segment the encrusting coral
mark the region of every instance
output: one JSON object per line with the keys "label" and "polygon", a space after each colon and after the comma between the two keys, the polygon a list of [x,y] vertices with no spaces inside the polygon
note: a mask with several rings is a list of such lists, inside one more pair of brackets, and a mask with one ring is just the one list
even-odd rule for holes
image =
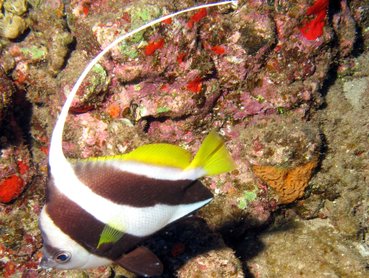
{"label": "encrusting coral", "polygon": [[316,168],[318,161],[317,157],[304,165],[300,165],[293,168],[284,168],[280,166],[256,165],[251,166],[253,173],[259,178],[265,182],[271,187],[275,190],[278,197],[278,204],[286,204],[290,203],[303,196],[305,190],[312,175],[313,171]]}

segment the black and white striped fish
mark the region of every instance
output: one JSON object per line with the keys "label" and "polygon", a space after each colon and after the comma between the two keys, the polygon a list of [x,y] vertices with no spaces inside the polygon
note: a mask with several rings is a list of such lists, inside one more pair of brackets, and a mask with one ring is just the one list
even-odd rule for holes
{"label": "black and white striped fish", "polygon": [[42,266],[66,269],[95,267],[115,262],[132,271],[142,275],[159,275],[163,269],[157,257],[144,247],[138,247],[140,242],[172,222],[187,215],[208,203],[212,198],[211,192],[197,179],[205,175],[212,175],[231,170],[234,166],[221,138],[213,132],[207,136],[194,159],[190,161],[190,154],[185,150],[172,144],[155,144],[145,145],[125,155],[89,159],[72,164],[59,157],[59,167],[54,169],[54,163],[50,162],[50,176],[47,191],[47,200],[40,217],[40,224],[44,242]]}
{"label": "black and white striped fish", "polygon": [[[189,152],[177,146],[169,144],[151,144],[142,146],[127,154],[107,157],[90,158],[73,163],[67,160],[62,151],[62,136],[65,123],[72,100],[86,75],[104,54],[120,41],[143,29],[139,28],[119,38],[92,60],[75,84],[63,107],[52,134],[49,155],[49,176],[46,203],[41,212],[39,223],[43,239],[43,257],[40,265],[45,268],[71,269],[96,267],[114,262],[135,273],[145,276],[156,276],[162,273],[163,267],[159,259],[147,248],[140,246],[141,242],[171,223],[191,213],[211,201],[213,195],[198,179],[203,176],[220,174],[232,170],[235,166],[220,137],[213,131],[205,138],[193,160]],[[170,17],[166,16],[150,24],[154,24]]]}

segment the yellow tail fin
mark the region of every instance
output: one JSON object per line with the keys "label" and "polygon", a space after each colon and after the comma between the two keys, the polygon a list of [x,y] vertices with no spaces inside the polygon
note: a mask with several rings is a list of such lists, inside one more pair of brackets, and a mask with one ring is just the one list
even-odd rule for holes
{"label": "yellow tail fin", "polygon": [[200,167],[204,169],[208,175],[216,175],[222,173],[228,172],[235,169],[235,165],[228,151],[225,146],[222,138],[213,130],[204,140],[192,162],[191,163],[188,168],[196,168]]}

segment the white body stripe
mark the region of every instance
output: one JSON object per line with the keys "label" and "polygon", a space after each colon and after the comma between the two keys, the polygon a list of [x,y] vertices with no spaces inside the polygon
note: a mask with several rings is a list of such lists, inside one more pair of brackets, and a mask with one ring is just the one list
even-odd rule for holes
{"label": "white body stripe", "polygon": [[[69,251],[73,256],[71,262],[65,265],[65,269],[78,268],[92,268],[110,264],[112,261],[106,258],[100,257],[90,253],[75,241],[66,234],[57,226],[54,223],[48,214],[46,210],[46,206],[44,206],[40,215],[39,224],[41,229],[47,236],[47,242],[51,243],[53,247],[65,251]],[[58,264],[57,267],[59,268],[63,268],[63,264]]]}
{"label": "white body stripe", "polygon": [[[64,168],[63,172],[56,170],[59,167],[53,167],[50,172],[54,178],[54,184],[60,192],[83,209],[100,221],[106,224],[114,222],[123,228],[125,233],[140,237],[151,235],[165,226],[170,223],[194,211],[208,203],[210,199],[195,203],[182,205],[174,205],[174,206],[159,204],[150,207],[138,208],[126,205],[121,205],[113,202],[95,193],[87,186],[82,183],[75,174],[71,165],[59,165]],[[60,162],[64,164],[62,160]]]}
{"label": "white body stripe", "polygon": [[147,164],[133,161],[103,161],[108,165],[123,171],[138,175],[142,175],[149,178],[174,181],[177,180],[195,180],[206,175],[205,169],[200,168],[196,168],[187,170],[183,170],[178,168],[152,165]]}

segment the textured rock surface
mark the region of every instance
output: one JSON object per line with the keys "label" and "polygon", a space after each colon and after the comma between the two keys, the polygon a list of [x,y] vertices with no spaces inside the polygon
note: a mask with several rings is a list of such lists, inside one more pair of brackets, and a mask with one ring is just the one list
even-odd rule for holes
{"label": "textured rock surface", "polygon": [[307,221],[293,220],[293,221],[277,225],[265,231],[257,238],[264,246],[263,251],[247,262],[248,267],[255,277],[323,277],[354,277],[352,278],[366,277],[368,273],[365,269],[366,264],[362,257],[358,251],[357,246],[338,233],[336,229],[331,225],[327,219],[314,219]]}
{"label": "textured rock surface", "polygon": [[13,96],[15,89],[10,79],[6,76],[4,71],[0,67],[0,95],[1,99],[0,108],[0,126],[1,124],[3,119],[6,115],[12,104],[13,100]]}
{"label": "textured rock surface", "polygon": [[[339,79],[329,89],[326,96],[326,107],[316,114],[313,121],[319,122],[327,149],[323,152],[325,156],[318,171],[311,181],[310,196],[296,205],[293,209],[282,210],[272,226],[258,234],[249,232],[244,243],[237,250],[245,257],[251,275],[258,277],[319,277],[323,272],[326,277],[365,277],[369,275],[367,267],[369,260],[368,225],[368,201],[369,195],[367,177],[369,173],[369,140],[369,116],[368,112],[369,98],[369,91],[360,94],[363,90],[362,84],[369,80],[368,74],[363,71],[368,61],[368,55],[364,54],[355,60],[358,68],[354,75]],[[346,98],[348,85],[351,89],[350,94],[360,95],[353,104],[350,97]]]}
{"label": "textured rock surface", "polygon": [[[367,213],[369,193],[367,177],[369,173],[369,143],[368,139],[369,133],[369,87],[364,92],[362,85],[364,79],[367,83],[369,79],[367,72],[363,78],[360,64],[364,66],[369,60],[369,56],[365,54],[357,60],[359,67],[355,75],[338,80],[329,90],[327,96],[327,108],[317,115],[318,120],[324,123],[323,129],[328,147],[325,158],[322,162],[321,169],[312,180],[312,194],[324,194],[327,198],[321,211],[331,220],[333,225],[343,234],[352,238],[360,239],[364,245],[366,239],[366,254],[369,250],[367,245],[368,231],[368,217]],[[350,84],[352,94],[357,95],[359,99],[353,103],[351,97],[347,97],[346,84]]]}
{"label": "textured rock surface", "polygon": [[[217,177],[205,178],[204,182],[215,194],[214,200],[197,214],[208,223],[191,218],[172,226],[146,243],[158,254],[165,264],[165,276],[197,277],[242,277],[242,272],[247,277],[316,277],[323,273],[336,277],[366,276],[368,252],[368,129],[369,1],[338,1],[318,0],[278,1],[240,1],[236,10],[226,6],[187,14],[144,31],[114,48],[85,79],[76,99],[66,125],[63,148],[67,157],[78,158],[123,153],[149,142],[168,142],[180,145],[194,153],[207,133],[215,128],[222,134],[238,168],[232,172]],[[135,28],[156,17],[197,4],[193,1],[120,1],[0,0],[1,9],[0,22],[0,101],[0,185],[21,185],[22,189],[14,188],[14,200],[0,206],[0,277],[135,277],[117,266],[99,268],[94,270],[46,271],[39,268],[41,240],[36,220],[44,201],[49,137],[60,108],[85,64],[117,36]],[[266,167],[273,178],[258,174],[255,167]],[[9,17],[14,18],[15,27],[9,31]],[[21,10],[26,1],[26,11]]]}

